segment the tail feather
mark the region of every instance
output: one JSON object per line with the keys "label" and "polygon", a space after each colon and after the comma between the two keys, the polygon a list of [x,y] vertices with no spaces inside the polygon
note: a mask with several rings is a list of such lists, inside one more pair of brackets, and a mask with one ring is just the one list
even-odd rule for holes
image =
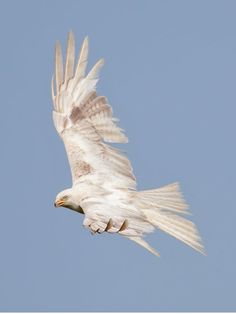
{"label": "tail feather", "polygon": [[135,242],[149,251],[158,257],[160,256],[160,254],[146,242],[143,238],[139,237],[131,237],[130,235],[129,239]]}
{"label": "tail feather", "polygon": [[196,250],[202,253],[204,253],[204,249],[199,234],[195,225],[190,221],[184,218],[180,217],[179,216],[170,214],[170,215],[163,213],[156,213],[150,212],[146,214],[146,215],[150,223],[151,223],[158,228],[190,246]]}
{"label": "tail feather", "polygon": [[[167,233],[188,245],[194,249],[204,254],[204,248],[198,231],[194,223],[179,215],[190,213],[187,210],[187,205],[183,198],[179,188],[179,183],[174,183],[158,189],[137,192],[137,206],[141,211],[151,225]],[[130,237],[130,239],[136,242],[154,254],[158,256],[158,253],[152,248],[140,237]]]}
{"label": "tail feather", "polygon": [[176,182],[160,188],[151,190],[147,190],[138,192],[140,202],[149,207],[163,210],[167,210],[173,212],[182,213],[186,214],[190,212],[187,211],[188,206],[185,201],[180,190],[179,186],[180,185]]}

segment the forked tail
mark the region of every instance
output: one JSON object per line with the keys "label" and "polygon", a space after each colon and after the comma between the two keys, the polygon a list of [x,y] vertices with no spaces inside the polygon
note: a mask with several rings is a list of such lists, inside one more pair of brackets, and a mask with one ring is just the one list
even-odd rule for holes
{"label": "forked tail", "polygon": [[[181,216],[183,214],[188,214],[187,205],[184,200],[180,191],[178,183],[174,183],[158,189],[137,192],[137,205],[144,215],[149,223],[155,227],[169,234],[185,243],[200,252],[204,254],[204,248],[200,236],[194,223]],[[128,237],[132,240],[144,247],[155,255],[159,255],[142,237]]]}

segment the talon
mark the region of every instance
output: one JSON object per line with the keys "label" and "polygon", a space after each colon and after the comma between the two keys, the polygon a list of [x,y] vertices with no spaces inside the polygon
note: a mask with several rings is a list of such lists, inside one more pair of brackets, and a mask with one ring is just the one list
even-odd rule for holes
{"label": "talon", "polygon": [[128,225],[128,221],[126,220],[125,219],[123,223],[118,231],[119,232],[120,232],[126,229]]}
{"label": "talon", "polygon": [[112,219],[109,219],[109,220],[106,227],[104,231],[106,231],[106,232],[110,230],[108,229],[111,229],[113,225],[113,223]]}
{"label": "talon", "polygon": [[90,230],[91,235],[95,235],[96,231],[94,231],[91,227],[92,224],[88,225],[88,226]]}

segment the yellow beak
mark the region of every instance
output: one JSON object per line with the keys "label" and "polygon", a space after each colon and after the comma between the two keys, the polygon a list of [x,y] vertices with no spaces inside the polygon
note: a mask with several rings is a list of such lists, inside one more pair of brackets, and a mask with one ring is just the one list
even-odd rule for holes
{"label": "yellow beak", "polygon": [[55,207],[59,207],[64,205],[64,201],[60,199],[56,201],[55,200],[54,205]]}

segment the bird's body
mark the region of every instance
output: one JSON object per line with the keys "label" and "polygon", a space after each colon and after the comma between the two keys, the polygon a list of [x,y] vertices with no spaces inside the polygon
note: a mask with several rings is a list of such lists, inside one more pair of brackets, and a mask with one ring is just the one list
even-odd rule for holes
{"label": "bird's body", "polygon": [[113,147],[107,143],[126,143],[128,140],[121,129],[116,124],[116,120],[112,115],[112,109],[108,103],[107,98],[96,94],[96,84],[98,80],[98,73],[104,61],[100,59],[85,77],[88,51],[88,39],[84,39],[76,69],[74,70],[75,51],[73,34],[69,32],[65,67],[64,73],[61,50],[59,43],[56,44],[55,68],[55,80],[56,94],[54,90],[54,78],[52,82],[52,96],[54,104],[53,118],[55,126],[64,143],[71,169],[73,183],[72,188],[59,193],[55,202],[56,206],[64,206],[81,213],[85,215],[84,224],[92,233],[100,233],[104,232],[117,233],[125,236],[143,246],[154,254],[159,254],[142,239],[144,235],[153,231],[157,228],[162,230],[179,239],[202,253],[203,249],[195,224],[181,216],[187,213],[186,205],[179,191],[178,182],[158,189],[143,191],[136,191],[136,182],[131,165],[127,157],[119,150]]}

